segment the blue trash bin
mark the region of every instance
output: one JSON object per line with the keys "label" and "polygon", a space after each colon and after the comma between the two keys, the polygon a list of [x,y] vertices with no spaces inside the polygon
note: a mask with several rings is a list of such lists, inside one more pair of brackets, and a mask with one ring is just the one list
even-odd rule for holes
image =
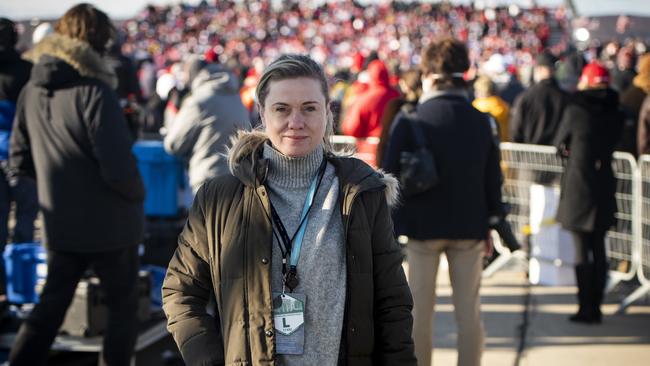
{"label": "blue trash bin", "polygon": [[145,215],[156,217],[176,217],[179,213],[179,191],[185,188],[186,182],[184,169],[180,161],[175,157],[166,153],[164,149],[162,141],[148,140],[143,140],[135,143],[133,150],[146,190],[146,196],[144,204]]}
{"label": "blue trash bin", "polygon": [[38,295],[36,291],[36,286],[40,280],[44,281],[47,274],[46,251],[39,243],[22,243],[20,244],[7,244],[3,256],[7,280],[7,297],[9,302],[17,304],[38,303]]}
{"label": "blue trash bin", "polygon": [[151,302],[153,306],[158,308],[162,307],[162,295],[161,291],[163,282],[166,274],[166,268],[164,267],[153,265],[145,265],[140,267],[141,269],[149,272],[151,275],[152,284],[151,289]]}

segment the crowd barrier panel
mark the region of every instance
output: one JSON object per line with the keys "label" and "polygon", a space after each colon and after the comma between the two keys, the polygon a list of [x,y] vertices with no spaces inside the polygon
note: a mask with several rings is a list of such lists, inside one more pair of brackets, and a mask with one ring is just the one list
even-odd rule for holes
{"label": "crowd barrier panel", "polygon": [[[517,237],[523,242],[529,231],[530,219],[530,187],[533,183],[548,186],[559,186],[564,167],[555,147],[510,143],[502,143],[500,147],[504,177],[503,192],[503,201],[510,207],[507,219],[511,224]],[[636,218],[640,216],[636,198],[640,196],[640,186],[637,179],[638,169],[634,158],[630,153],[614,152],[612,166],[616,180],[616,194],[617,210],[615,214],[616,224],[607,232],[606,239],[607,255],[610,265],[608,291],[618,282],[632,280],[636,274],[640,259],[637,236],[639,229]]]}
{"label": "crowd barrier panel", "polygon": [[611,290],[618,282],[632,280],[636,275],[640,260],[638,235],[640,214],[638,202],[640,201],[640,186],[638,177],[639,173],[635,157],[629,153],[621,152],[614,152],[613,156],[612,165],[616,182],[616,198],[617,210],[615,214],[616,223],[608,232],[605,240],[608,260],[610,265],[610,273],[607,291]]}
{"label": "crowd barrier panel", "polygon": [[[614,152],[612,166],[616,180],[616,196],[617,208],[615,225],[607,232],[606,239],[607,255],[610,265],[608,290],[621,281],[628,281],[637,276],[641,280],[643,290],[650,289],[650,156],[643,156],[643,167],[638,167],[635,158],[630,153]],[[504,175],[502,198],[508,209],[507,219],[519,241],[524,244],[530,231],[530,186],[534,184],[549,186],[559,186],[564,168],[564,164],[555,147],[504,142],[500,144],[502,170]],[[484,271],[483,276],[488,277],[509,263],[511,259],[524,257],[524,253],[512,253],[495,237],[495,249],[499,255]],[[355,152],[360,143],[377,144],[378,138],[358,139],[348,136],[332,136],[332,142],[335,148]],[[368,161],[367,152],[361,152],[354,155]],[[645,188],[642,208],[642,177]],[[641,223],[642,216],[645,221]]]}
{"label": "crowd barrier panel", "polygon": [[637,208],[637,215],[635,215],[637,225],[637,229],[635,238],[638,244],[636,256],[640,259],[637,271],[637,276],[641,286],[623,300],[618,310],[619,313],[623,313],[632,303],[644,296],[650,294],[650,155],[641,155],[638,160],[638,173],[637,177],[639,197],[635,201]]}
{"label": "crowd barrier panel", "polygon": [[[504,178],[502,189],[502,201],[506,204],[508,213],[506,219],[510,224],[517,239],[523,245],[529,232],[530,222],[530,188],[531,184],[559,185],[560,180],[563,169],[561,160],[557,154],[555,147],[549,146],[518,144],[505,142],[500,144],[501,158],[501,166]],[[519,251],[512,253],[502,245],[497,235],[493,235],[495,246],[495,251],[500,255],[483,270],[483,277],[488,278],[516,258],[525,259],[526,255],[524,251]]]}
{"label": "crowd barrier panel", "polygon": [[379,165],[375,160],[376,149],[380,140],[378,137],[358,138],[350,136],[336,135],[329,138],[335,150],[353,153],[355,157],[359,158],[375,168]]}

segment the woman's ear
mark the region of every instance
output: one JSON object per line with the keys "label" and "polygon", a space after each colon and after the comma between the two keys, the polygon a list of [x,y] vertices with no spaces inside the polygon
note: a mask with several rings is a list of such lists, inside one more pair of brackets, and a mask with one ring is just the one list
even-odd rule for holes
{"label": "woman's ear", "polygon": [[256,105],[258,112],[259,116],[262,126],[266,127],[265,126],[265,120],[263,111],[263,107],[258,103],[256,103]]}

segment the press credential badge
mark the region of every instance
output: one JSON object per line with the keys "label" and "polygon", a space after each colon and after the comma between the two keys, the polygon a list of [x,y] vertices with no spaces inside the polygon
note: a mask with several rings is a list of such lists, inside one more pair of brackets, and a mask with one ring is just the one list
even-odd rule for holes
{"label": "press credential badge", "polygon": [[279,354],[302,354],[304,347],[304,327],[305,295],[296,293],[288,294],[284,293],[274,294],[274,308],[273,312],[274,320],[274,327],[276,331],[276,352]]}
{"label": "press credential badge", "polygon": [[290,335],[299,329],[304,323],[304,302],[297,299],[287,294],[279,294],[282,304],[278,308],[274,309],[274,324],[277,331],[284,335]]}

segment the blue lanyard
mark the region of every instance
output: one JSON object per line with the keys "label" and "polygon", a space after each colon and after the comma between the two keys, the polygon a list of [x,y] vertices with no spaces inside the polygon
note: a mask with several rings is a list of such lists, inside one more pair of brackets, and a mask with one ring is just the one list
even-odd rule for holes
{"label": "blue lanyard", "polygon": [[[271,211],[276,230],[281,234],[279,238],[274,229],[273,233],[277,240],[281,250],[283,259],[283,274],[287,273],[286,263],[287,257],[290,252],[290,271],[295,274],[308,219],[308,215],[325,172],[326,163],[324,159],[318,173],[312,180],[307,196],[305,200],[298,228],[293,238],[289,238],[283,223],[271,202]],[[284,243],[284,249],[282,245]]]}
{"label": "blue lanyard", "polygon": [[310,189],[305,200],[301,216],[301,223],[297,232],[294,243],[291,249],[290,267],[296,268],[298,261],[304,236],[306,229],[308,220],[307,216],[314,199],[317,190],[317,186],[318,178],[320,174],[317,174],[313,179],[311,183]]}

